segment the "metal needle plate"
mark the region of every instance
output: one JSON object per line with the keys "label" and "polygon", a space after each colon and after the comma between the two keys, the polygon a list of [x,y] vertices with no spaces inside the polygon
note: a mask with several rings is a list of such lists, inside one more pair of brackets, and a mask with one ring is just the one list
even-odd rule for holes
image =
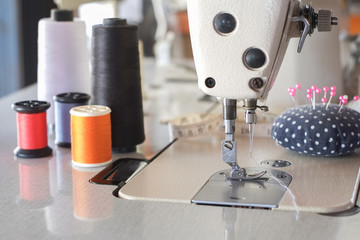
{"label": "metal needle plate", "polygon": [[263,171],[267,171],[267,173],[259,179],[248,181],[231,180],[226,177],[231,170],[221,171],[214,174],[192,200],[193,203],[211,205],[240,206],[244,207],[267,208],[277,208],[286,193],[286,189],[277,182],[271,175],[275,177],[282,182],[288,187],[290,185],[292,178],[288,173],[276,169],[254,168],[246,168],[247,174],[252,175]]}

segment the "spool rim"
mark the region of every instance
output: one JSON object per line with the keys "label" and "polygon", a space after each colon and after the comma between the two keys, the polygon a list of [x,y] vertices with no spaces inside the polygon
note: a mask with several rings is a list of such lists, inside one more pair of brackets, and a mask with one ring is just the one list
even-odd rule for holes
{"label": "spool rim", "polygon": [[39,149],[22,149],[19,147],[15,148],[14,153],[17,157],[22,158],[39,158],[46,157],[52,155],[52,150],[51,148],[47,146],[47,147]]}
{"label": "spool rim", "polygon": [[12,105],[12,109],[19,113],[23,113],[32,114],[45,112],[49,107],[50,109],[50,103],[49,103],[45,101],[31,100],[26,100],[28,101],[23,101],[17,102]]}
{"label": "spool rim", "polygon": [[56,102],[63,103],[84,103],[90,100],[90,95],[85,93],[75,92],[65,92],[67,93],[62,93],[55,96],[54,95],[54,99]]}
{"label": "spool rim", "polygon": [[93,117],[106,115],[110,113],[111,113],[111,109],[109,107],[100,105],[85,105],[81,106],[75,107],[70,110],[70,114],[73,116],[84,117]]}
{"label": "spool rim", "polygon": [[111,158],[110,160],[105,162],[99,163],[83,163],[77,162],[73,160],[72,159],[72,164],[77,167],[84,167],[89,168],[89,167],[93,168],[102,167],[107,165],[113,161]]}

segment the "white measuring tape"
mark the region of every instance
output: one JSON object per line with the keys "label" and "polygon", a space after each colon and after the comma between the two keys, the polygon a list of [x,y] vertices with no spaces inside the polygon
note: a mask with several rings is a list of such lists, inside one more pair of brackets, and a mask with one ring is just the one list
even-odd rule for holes
{"label": "white measuring tape", "polygon": [[[194,113],[182,117],[167,121],[162,122],[168,124],[170,137],[171,139],[180,138],[186,138],[200,136],[216,132],[224,132],[224,121],[221,114],[206,114]],[[259,113],[258,116],[258,122],[255,127],[255,131],[254,136],[259,137],[271,137],[271,132],[272,124],[276,116],[268,113]],[[240,120],[236,120],[236,136],[249,136],[249,126],[244,122]]]}

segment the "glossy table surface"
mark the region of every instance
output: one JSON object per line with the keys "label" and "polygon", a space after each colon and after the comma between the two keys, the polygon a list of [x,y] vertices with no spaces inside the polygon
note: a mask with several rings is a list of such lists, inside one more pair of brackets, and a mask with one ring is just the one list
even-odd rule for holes
{"label": "glossy table surface", "polygon": [[[0,131],[1,144],[0,149],[1,154],[0,167],[1,184],[0,207],[0,239],[317,239],[360,239],[360,214],[343,217],[331,217],[314,213],[302,212],[297,216],[294,211],[278,210],[266,210],[205,206],[192,204],[120,199],[113,196],[116,186],[97,185],[89,183],[89,179],[103,169],[82,169],[71,167],[71,150],[54,146],[54,137],[49,134],[49,145],[54,151],[52,156],[39,159],[19,159],[13,156],[13,150],[17,147],[15,113],[10,107],[12,103],[23,100],[36,99],[36,86],[34,85],[0,99],[1,118]],[[125,155],[114,155],[112,159],[128,156],[149,159],[161,150],[170,142],[167,126],[159,123],[164,120],[175,118],[192,111],[203,111],[211,107],[212,102],[198,101],[202,96],[191,74],[183,69],[178,74],[179,78],[165,76],[175,69],[155,69],[153,65],[145,63],[144,103],[146,140],[138,149],[137,153]]]}

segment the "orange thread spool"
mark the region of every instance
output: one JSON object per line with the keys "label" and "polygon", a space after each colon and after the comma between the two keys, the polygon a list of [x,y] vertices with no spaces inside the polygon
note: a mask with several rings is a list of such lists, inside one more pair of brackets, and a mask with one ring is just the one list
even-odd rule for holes
{"label": "orange thread spool", "polygon": [[111,136],[111,131],[110,108],[105,106],[93,105],[83,106],[75,107],[70,110],[71,118],[71,130],[72,152],[72,161],[74,165],[82,167],[98,167],[106,165],[112,161]]}

